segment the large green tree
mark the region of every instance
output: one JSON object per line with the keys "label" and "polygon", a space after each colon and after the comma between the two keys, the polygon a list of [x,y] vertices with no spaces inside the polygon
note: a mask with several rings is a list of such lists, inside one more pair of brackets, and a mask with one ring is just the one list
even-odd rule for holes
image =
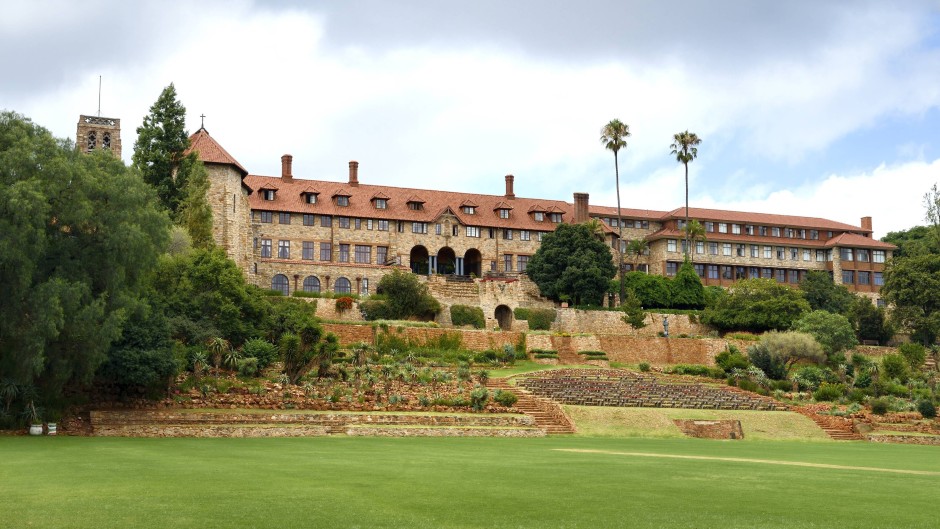
{"label": "large green tree", "polygon": [[37,385],[43,397],[55,400],[67,384],[79,385],[90,382],[113,342],[121,336],[127,315],[140,304],[140,297],[156,261],[168,242],[169,221],[158,205],[155,192],[119,160],[105,152],[82,155],[69,141],[55,140],[48,131],[11,112],[0,113],[0,300],[0,374],[20,386]]}
{"label": "large green tree", "polygon": [[810,270],[800,282],[799,287],[813,311],[821,310],[837,314],[848,315],[855,302],[855,296],[843,285],[836,285],[828,272],[819,270]]}
{"label": "large green tree", "polygon": [[899,248],[893,252],[893,257],[897,258],[921,255],[931,253],[940,253],[940,248],[938,248],[933,237],[934,233],[932,229],[925,226],[916,226],[904,231],[890,232],[881,240],[895,245]]}
{"label": "large green tree", "polygon": [[527,268],[527,274],[539,287],[543,295],[555,300],[569,300],[575,304],[601,304],[616,270],[607,245],[596,239],[585,224],[559,224],[554,232],[546,234],[541,245],[531,259]]}
{"label": "large green tree", "polygon": [[888,263],[885,273],[885,282],[881,290],[884,299],[894,307],[890,316],[901,329],[911,333],[916,341],[926,344],[933,344],[940,335],[940,254],[925,254],[911,257],[893,259]]}
{"label": "large green tree", "polygon": [[705,297],[703,285],[691,262],[687,260],[680,267],[676,275],[669,283],[671,294],[671,302],[673,307],[681,309],[700,309],[704,307],[705,303]]}
{"label": "large green tree", "polygon": [[715,304],[706,308],[702,315],[702,321],[724,332],[734,330],[757,332],[789,329],[795,321],[810,310],[810,306],[799,291],[770,279],[745,279],[736,282],[729,290],[729,294],[716,300]]}
{"label": "large green tree", "polygon": [[624,300],[625,294],[623,283],[623,246],[624,242],[622,229],[623,221],[621,214],[621,205],[619,183],[619,162],[618,155],[619,151],[627,146],[626,138],[630,136],[629,126],[618,119],[614,119],[607,123],[601,130],[600,142],[608,149],[613,152],[615,159],[615,181],[617,204],[618,230],[618,238],[617,247],[619,258],[619,271],[618,276],[620,279],[620,298],[621,302]]}
{"label": "large green tree", "polygon": [[820,345],[833,363],[844,361],[844,356],[839,356],[847,350],[855,347],[858,343],[854,328],[848,318],[840,314],[836,314],[822,310],[815,310],[804,315],[794,323],[793,330],[811,335]]}
{"label": "large green tree", "polygon": [[[676,156],[676,160],[684,165],[685,171],[685,220],[687,227],[689,224],[689,203],[688,166],[690,162],[697,158],[697,146],[701,143],[701,139],[697,135],[686,130],[686,131],[674,134],[674,141],[670,146],[671,150],[671,154]],[[687,232],[686,237],[686,253],[685,258],[688,259],[689,253],[689,237]]]}

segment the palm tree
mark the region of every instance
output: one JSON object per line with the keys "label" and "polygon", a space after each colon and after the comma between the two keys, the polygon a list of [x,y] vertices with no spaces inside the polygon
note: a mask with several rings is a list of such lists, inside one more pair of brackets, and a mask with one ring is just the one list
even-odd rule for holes
{"label": "palm tree", "polygon": [[602,222],[595,218],[591,218],[591,219],[585,222],[585,225],[591,233],[593,237],[603,242],[605,239],[605,235],[604,226]]}
{"label": "palm tree", "polygon": [[641,239],[631,239],[626,246],[626,253],[632,257],[634,271],[638,270],[638,262],[640,257],[648,250],[649,246],[645,240]]}
{"label": "palm tree", "polygon": [[[697,157],[697,145],[701,144],[701,139],[697,135],[686,130],[686,131],[674,134],[674,142],[671,146],[671,154],[675,155],[678,162],[684,164],[685,168],[685,216],[686,226],[689,222],[689,214],[688,197],[689,193],[688,178],[688,164]],[[689,243],[687,238],[686,251],[685,259],[688,259],[688,250]]]}
{"label": "palm tree", "polygon": [[692,245],[699,241],[703,242],[707,240],[705,227],[697,220],[694,219],[687,222],[686,226],[682,229],[685,233],[686,243],[686,249],[687,253],[685,257],[691,260],[690,255],[694,254],[691,249]]}
{"label": "palm tree", "polygon": [[225,352],[231,348],[230,343],[225,339],[221,337],[212,337],[207,342],[207,348],[211,354],[213,363],[216,370],[216,374],[218,377],[219,372]]}
{"label": "palm tree", "polygon": [[624,257],[621,245],[623,240],[622,231],[622,224],[620,194],[619,189],[619,166],[618,153],[621,148],[626,148],[627,144],[625,138],[630,136],[629,126],[618,119],[614,119],[604,126],[601,130],[601,135],[600,140],[606,149],[610,150],[614,153],[615,161],[615,178],[617,202],[617,211],[619,235],[617,246],[619,256],[619,260],[620,298],[621,304],[625,296],[625,286],[623,280],[623,261]]}

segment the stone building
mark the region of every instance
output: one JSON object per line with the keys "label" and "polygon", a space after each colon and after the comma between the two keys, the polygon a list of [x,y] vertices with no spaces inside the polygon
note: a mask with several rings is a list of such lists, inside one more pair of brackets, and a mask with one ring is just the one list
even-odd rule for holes
{"label": "stone building", "polygon": [[[545,235],[561,223],[597,219],[616,259],[619,231],[623,229],[623,242],[638,238],[649,244],[646,253],[625,257],[625,268],[674,276],[683,259],[684,208],[668,211],[622,208],[619,219],[616,208],[590,205],[586,193],[574,193],[572,202],[515,196],[513,175],[506,175],[503,196],[405,188],[360,182],[358,162],[350,161],[347,181],[339,182],[293,178],[291,155],[281,156],[281,176],[251,175],[202,128],[190,138],[209,172],[215,239],[243,269],[252,283],[289,294],[295,291],[371,294],[382,276],[396,267],[423,275],[441,275],[458,278],[519,278]],[[694,242],[691,254],[695,268],[706,285],[729,286],[740,278],[763,277],[794,285],[810,270],[827,270],[839,284],[877,300],[885,263],[896,247],[873,239],[871,217],[862,217],[860,227],[820,218],[690,208],[689,215],[704,225],[707,238]]]}
{"label": "stone building", "polygon": [[76,139],[76,146],[83,152],[91,152],[97,149],[103,149],[110,150],[118,159],[122,155],[120,119],[95,116],[80,115],[77,126]]}

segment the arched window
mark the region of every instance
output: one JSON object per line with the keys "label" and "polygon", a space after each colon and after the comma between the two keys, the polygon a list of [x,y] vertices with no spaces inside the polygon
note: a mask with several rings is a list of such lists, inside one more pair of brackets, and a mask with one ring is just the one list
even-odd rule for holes
{"label": "arched window", "polygon": [[289,280],[285,275],[281,274],[276,274],[272,279],[272,284],[271,289],[276,291],[280,291],[283,295],[287,296],[289,293]]}
{"label": "arched window", "polygon": [[87,136],[87,150],[94,150],[97,145],[97,136],[96,131],[90,131]]}
{"label": "arched window", "polygon": [[347,278],[343,277],[339,277],[336,281],[334,291],[338,294],[347,294],[351,293],[351,282]]}
{"label": "arched window", "polygon": [[320,280],[315,276],[307,276],[303,282],[303,291],[306,292],[319,293],[321,287]]}
{"label": "arched window", "polygon": [[104,132],[102,140],[102,144],[103,148],[110,149],[111,147],[111,134],[107,132]]}

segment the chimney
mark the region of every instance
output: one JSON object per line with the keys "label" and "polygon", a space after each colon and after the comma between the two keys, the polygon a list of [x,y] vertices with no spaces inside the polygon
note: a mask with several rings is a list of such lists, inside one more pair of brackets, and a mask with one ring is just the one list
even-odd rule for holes
{"label": "chimney", "polygon": [[352,187],[356,187],[359,185],[358,178],[358,169],[359,163],[356,161],[349,161],[349,180],[348,184]]}
{"label": "chimney", "polygon": [[514,199],[515,195],[513,191],[514,176],[510,174],[505,176],[506,190],[505,197],[510,200]]}
{"label": "chimney", "polygon": [[872,218],[871,216],[861,217],[861,226],[863,230],[872,231],[873,231],[872,226]]}
{"label": "chimney", "polygon": [[283,181],[288,182],[292,182],[292,155],[288,154],[284,154],[281,158],[282,166],[282,172],[281,177]]}
{"label": "chimney", "polygon": [[574,222],[579,224],[589,221],[589,193],[580,193],[576,192],[573,194],[574,200]]}

